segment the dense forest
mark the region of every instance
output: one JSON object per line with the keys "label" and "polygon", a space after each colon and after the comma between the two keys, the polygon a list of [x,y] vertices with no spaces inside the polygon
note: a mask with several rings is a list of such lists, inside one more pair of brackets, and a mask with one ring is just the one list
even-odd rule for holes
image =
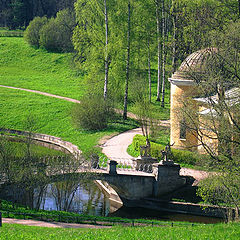
{"label": "dense forest", "polygon": [[55,16],[58,11],[67,8],[73,9],[75,0],[0,0],[0,27],[7,27],[10,29],[23,28],[27,27],[29,23],[34,17],[39,16],[41,17],[44,16],[50,17]]}

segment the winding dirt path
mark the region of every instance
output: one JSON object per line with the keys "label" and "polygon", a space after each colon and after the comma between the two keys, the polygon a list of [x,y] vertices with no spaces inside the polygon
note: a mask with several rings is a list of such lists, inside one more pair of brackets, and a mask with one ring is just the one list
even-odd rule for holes
{"label": "winding dirt path", "polygon": [[37,90],[26,89],[24,88],[14,87],[2,85],[0,85],[0,87],[12,89],[24,91],[28,92],[35,93],[42,95],[56,98],[65,100],[71,102],[76,103],[80,103],[80,101],[78,100],[66,97],[63,97],[61,96],[48,93],[39,91]]}
{"label": "winding dirt path", "polygon": [[106,141],[105,142],[101,147],[102,147],[102,151],[108,158],[113,159],[132,159],[133,157],[128,154],[127,151],[128,146],[132,143],[133,137],[137,134],[142,134],[141,128],[137,128],[125,132],[111,138]]}
{"label": "winding dirt path", "polygon": [[[4,85],[0,85],[0,87],[11,89],[19,90],[28,92],[35,93],[46,96],[51,97],[52,97],[64,100],[75,103],[80,103],[80,101],[75,99],[61,96],[49,93],[36,90],[27,89],[23,88],[8,86]],[[170,123],[169,120],[166,120],[162,121],[157,121],[157,125],[158,124],[162,126],[170,127]],[[134,119],[138,119],[137,115],[133,114],[135,113],[127,112],[127,116],[130,118]],[[120,114],[123,114],[123,110],[117,109],[115,109],[116,112]]]}

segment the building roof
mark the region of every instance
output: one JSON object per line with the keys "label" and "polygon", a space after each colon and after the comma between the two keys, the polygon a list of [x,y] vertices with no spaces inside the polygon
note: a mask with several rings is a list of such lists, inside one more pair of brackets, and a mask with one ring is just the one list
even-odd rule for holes
{"label": "building roof", "polygon": [[[226,103],[228,106],[232,106],[236,104],[240,103],[240,88],[236,87],[231,89],[230,89],[225,92],[224,95],[224,99]],[[193,99],[201,103],[205,104],[209,104],[213,103],[217,104],[218,102],[218,97],[216,93],[215,95],[203,98],[195,98]]]}
{"label": "building roof", "polygon": [[195,73],[200,73],[203,71],[202,68],[204,61],[206,61],[208,57],[217,52],[217,48],[207,48],[205,49],[199,50],[195,52],[190,55],[184,60],[179,68],[176,72],[175,71],[170,79],[169,77],[169,81],[174,84],[185,85],[194,85],[195,83],[193,75]]}

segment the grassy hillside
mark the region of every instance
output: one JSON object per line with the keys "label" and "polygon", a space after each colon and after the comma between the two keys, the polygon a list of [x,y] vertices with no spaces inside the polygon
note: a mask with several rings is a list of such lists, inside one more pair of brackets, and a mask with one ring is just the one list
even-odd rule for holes
{"label": "grassy hillside", "polygon": [[49,228],[24,226],[15,224],[4,224],[2,228],[0,228],[0,233],[1,239],[12,239],[10,240],[18,239],[16,240],[25,239],[58,239],[56,240],[65,239],[99,239],[105,240],[109,239],[111,240],[115,239],[122,240],[135,240],[172,239],[185,239],[183,240],[192,239],[196,239],[220,240],[225,239],[232,240],[239,239],[240,233],[240,229],[239,224],[226,224],[204,225],[204,224],[192,227],[191,226],[159,227],[113,227],[109,229],[65,229]]}
{"label": "grassy hillside", "polygon": [[[42,91],[62,96],[78,99],[83,95],[86,87],[83,74],[81,73],[73,67],[72,58],[72,54],[66,53],[50,53],[43,49],[35,49],[31,47],[25,42],[23,38],[9,37],[0,37],[0,84]],[[156,77],[157,79],[156,71],[153,71],[152,96],[153,117],[157,119],[169,119],[169,110],[170,106],[169,101],[169,89],[166,89],[166,108],[160,108],[160,103],[155,101],[156,99],[157,86]],[[129,106],[129,111],[136,112],[134,107],[131,103]],[[122,104],[123,100],[119,105],[119,108]]]}
{"label": "grassy hillside", "polygon": [[71,116],[71,110],[74,103],[69,102],[62,100],[22,91],[10,89],[0,88],[0,126],[6,128],[11,128],[19,130],[28,130],[26,122],[27,117],[30,116],[34,119],[35,132],[47,134],[56,136],[79,146],[79,148],[85,152],[89,151],[92,147],[96,145],[99,139],[105,135],[117,133],[136,127],[133,120],[125,123],[119,119],[119,121],[110,125],[108,129],[96,132],[84,131],[79,130],[73,127]]}
{"label": "grassy hillside", "polygon": [[42,49],[35,49],[31,47],[25,42],[23,38],[7,37],[0,37],[0,84],[31,89],[48,92],[50,93],[77,99],[84,94],[84,84],[83,77],[75,70],[71,67],[72,55],[64,53],[50,53]]}

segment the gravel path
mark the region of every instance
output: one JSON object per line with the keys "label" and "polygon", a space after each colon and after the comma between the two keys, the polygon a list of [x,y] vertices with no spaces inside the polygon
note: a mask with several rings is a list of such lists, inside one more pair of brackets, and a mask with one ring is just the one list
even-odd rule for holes
{"label": "gravel path", "polygon": [[102,226],[86,224],[65,223],[57,222],[48,222],[33,220],[14,219],[11,218],[3,218],[2,221],[4,225],[4,223],[15,224],[19,224],[31,226],[45,227],[62,228],[111,228],[111,226]]}
{"label": "gravel path", "polygon": [[131,159],[134,158],[130,156],[127,152],[127,150],[128,146],[132,143],[133,137],[137,134],[142,134],[141,128],[136,128],[138,129],[133,129],[126,132],[120,134],[111,138],[105,142],[102,146],[102,151],[108,158],[113,159]]}

